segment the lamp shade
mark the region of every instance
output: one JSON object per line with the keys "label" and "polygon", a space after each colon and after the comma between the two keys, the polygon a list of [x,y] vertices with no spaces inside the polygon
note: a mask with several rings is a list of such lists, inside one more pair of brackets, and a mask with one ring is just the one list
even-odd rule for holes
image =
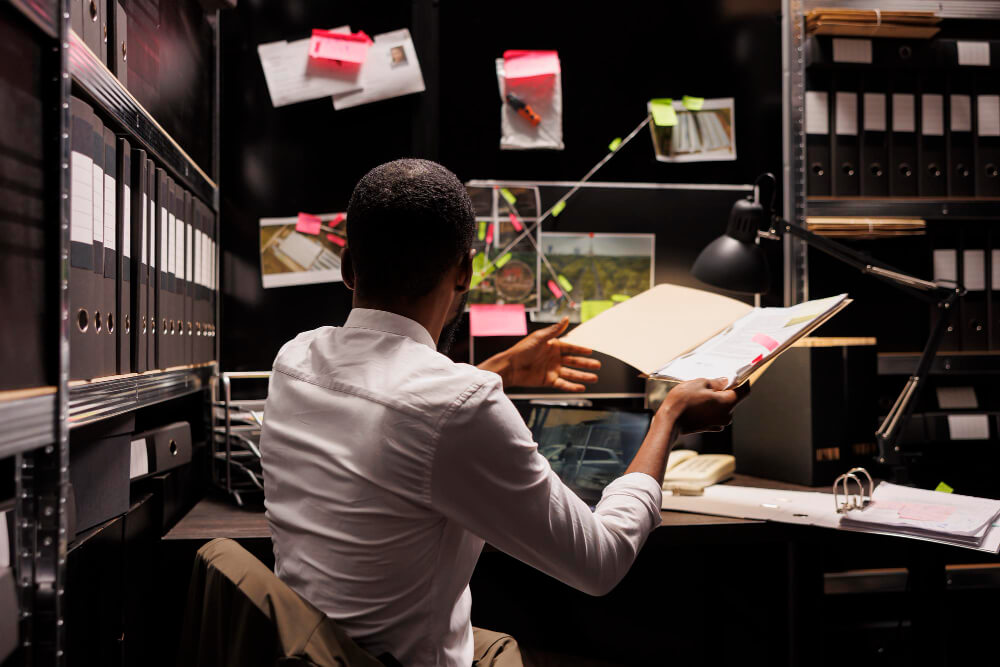
{"label": "lamp shade", "polygon": [[692,275],[698,280],[727,291],[742,293],[765,293],[769,290],[770,274],[765,253],[756,241],[761,222],[767,218],[760,204],[747,200],[739,200],[733,205],[726,233],[713,241],[701,251],[691,270]]}

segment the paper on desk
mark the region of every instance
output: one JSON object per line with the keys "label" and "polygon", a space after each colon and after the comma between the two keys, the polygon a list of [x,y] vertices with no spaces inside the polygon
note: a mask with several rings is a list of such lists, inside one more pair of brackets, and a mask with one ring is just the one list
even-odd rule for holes
{"label": "paper on desk", "polygon": [[416,52],[409,32],[406,28],[395,31],[376,35],[360,71],[360,82],[363,90],[334,96],[333,103],[335,109],[339,110],[395,97],[425,91],[425,86]]}
{"label": "paper on desk", "polygon": [[[359,67],[347,68],[342,72],[326,69],[320,70],[309,66],[309,51],[311,38],[291,42],[281,41],[258,45],[257,50],[273,106],[280,107],[300,102],[361,90]],[[329,31],[336,33],[350,33],[350,26],[342,26]]]}

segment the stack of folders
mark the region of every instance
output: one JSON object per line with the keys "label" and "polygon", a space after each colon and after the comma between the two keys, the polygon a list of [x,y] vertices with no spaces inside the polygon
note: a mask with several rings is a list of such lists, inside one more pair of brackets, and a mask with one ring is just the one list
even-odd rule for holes
{"label": "stack of folders", "polygon": [[889,218],[827,217],[811,216],[806,219],[807,229],[819,235],[831,237],[841,237],[859,239],[869,239],[921,235],[926,234],[926,223],[923,219],[909,218]]}
{"label": "stack of folders", "polygon": [[931,38],[939,32],[941,19],[932,12],[906,11],[883,11],[876,9],[850,9],[817,8],[806,14],[806,28],[808,34],[900,38]]}
{"label": "stack of folders", "polygon": [[116,136],[85,101],[73,97],[71,131],[70,302],[71,314],[70,357],[71,380],[84,380],[209,362],[214,359],[216,264],[216,221],[211,209],[155,165],[143,149],[132,146],[128,138]]}

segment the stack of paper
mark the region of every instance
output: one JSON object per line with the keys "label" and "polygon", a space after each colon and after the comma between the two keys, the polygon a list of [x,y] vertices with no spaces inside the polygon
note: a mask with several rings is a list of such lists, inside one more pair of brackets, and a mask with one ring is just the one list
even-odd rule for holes
{"label": "stack of paper", "polygon": [[887,218],[825,217],[809,216],[806,220],[807,229],[819,235],[833,237],[843,237],[865,239],[901,236],[922,235],[926,234],[926,223],[923,219],[907,218]]}
{"label": "stack of paper", "polygon": [[906,11],[894,11],[818,8],[809,12],[806,16],[807,34],[850,36],[904,38],[930,38],[939,32],[941,19],[932,12]]}

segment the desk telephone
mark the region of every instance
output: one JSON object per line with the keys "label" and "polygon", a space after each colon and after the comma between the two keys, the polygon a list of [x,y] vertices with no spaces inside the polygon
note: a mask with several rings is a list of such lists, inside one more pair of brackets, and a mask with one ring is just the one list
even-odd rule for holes
{"label": "desk telephone", "polygon": [[663,491],[669,491],[676,495],[701,495],[705,488],[732,476],[735,469],[735,459],[732,455],[716,454],[700,455],[692,450],[679,449],[670,453],[667,464],[667,471],[662,484]]}

